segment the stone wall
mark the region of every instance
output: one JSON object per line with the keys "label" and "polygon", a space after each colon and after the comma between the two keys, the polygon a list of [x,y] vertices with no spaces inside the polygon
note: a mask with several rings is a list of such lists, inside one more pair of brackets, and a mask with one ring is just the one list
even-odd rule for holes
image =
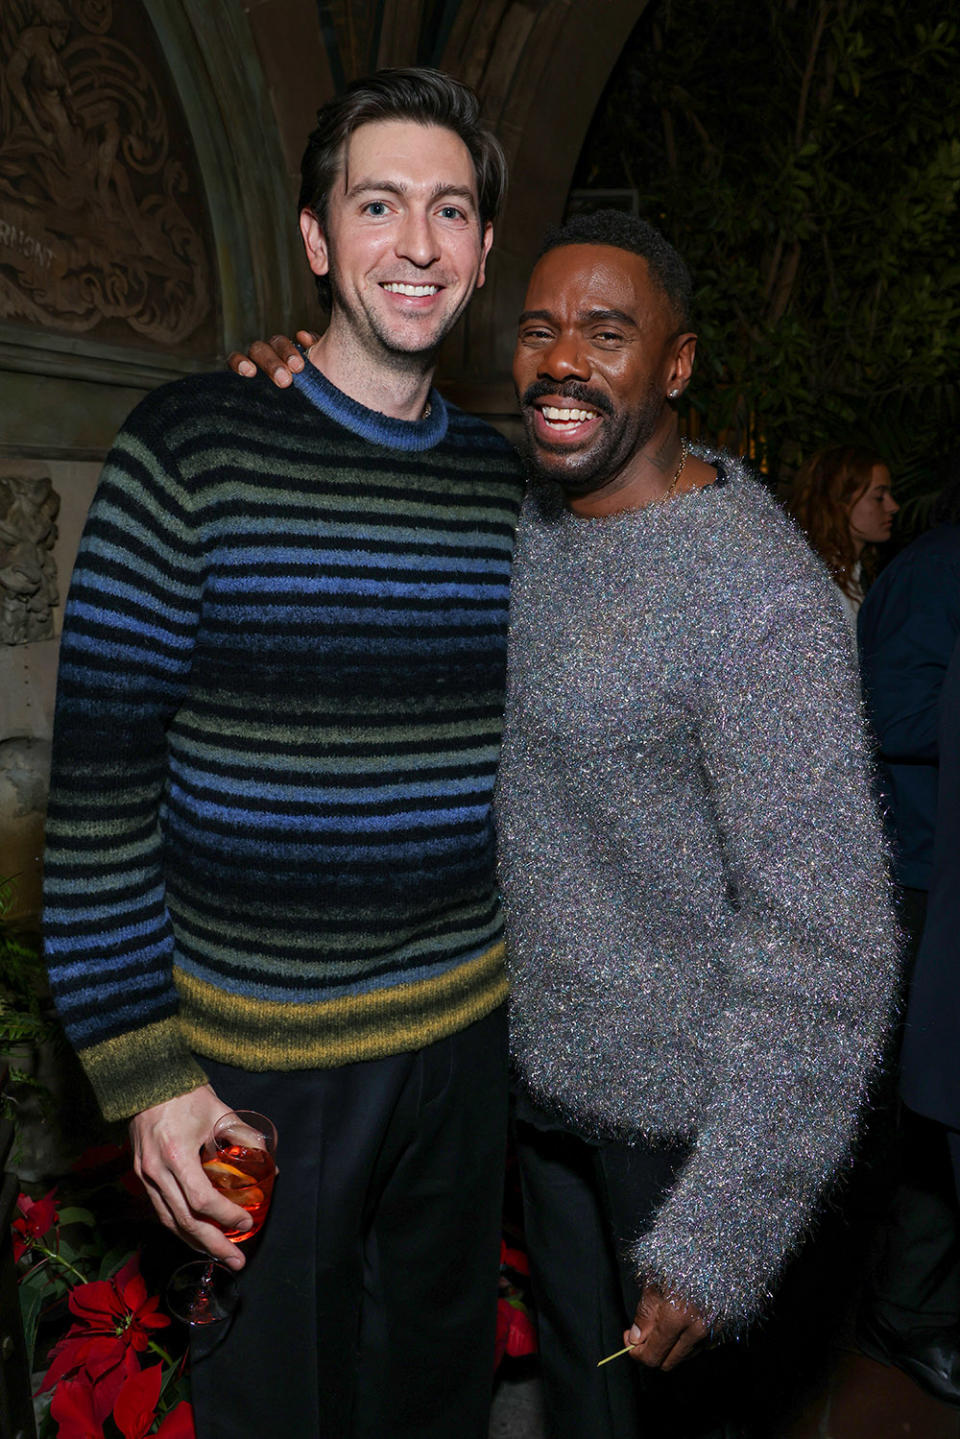
{"label": "stone wall", "polygon": [[63,597],[73,562],[77,541],[98,477],[99,465],[92,462],[0,460],[0,876],[18,874],[17,902],[19,911],[32,915],[39,907],[40,869],[57,659]]}

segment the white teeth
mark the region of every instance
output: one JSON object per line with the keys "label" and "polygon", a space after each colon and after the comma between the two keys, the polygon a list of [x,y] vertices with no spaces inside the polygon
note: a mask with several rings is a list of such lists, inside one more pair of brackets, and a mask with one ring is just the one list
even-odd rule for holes
{"label": "white teeth", "polygon": [[396,282],[384,283],[383,288],[389,292],[412,297],[430,296],[438,292],[439,286],[433,285],[415,285]]}
{"label": "white teeth", "polygon": [[545,419],[552,422],[579,422],[597,418],[597,413],[591,410],[558,408],[550,406],[544,406],[541,411]]}

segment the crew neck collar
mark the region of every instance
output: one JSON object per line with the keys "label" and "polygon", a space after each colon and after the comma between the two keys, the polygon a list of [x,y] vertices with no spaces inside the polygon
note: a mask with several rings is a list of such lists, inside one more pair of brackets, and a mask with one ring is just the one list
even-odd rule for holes
{"label": "crew neck collar", "polygon": [[445,401],[433,386],[428,395],[429,414],[421,420],[411,421],[394,418],[364,406],[334,386],[318,368],[304,355],[304,369],[293,377],[295,386],[312,405],[351,432],[372,443],[407,452],[427,451],[443,440],[447,432],[449,416]]}
{"label": "crew neck collar", "polygon": [[564,502],[561,488],[553,482],[535,483],[532,488],[542,515],[554,521],[559,519],[564,526],[573,531],[581,527],[598,529],[652,523],[660,517],[679,516],[687,512],[689,502],[695,503],[698,497],[706,497],[725,489],[736,476],[728,457],[724,453],[691,446],[690,453],[704,459],[716,469],[716,476],[706,484],[673,495],[666,500],[655,500],[645,505],[629,507],[601,515],[583,515],[570,510]]}

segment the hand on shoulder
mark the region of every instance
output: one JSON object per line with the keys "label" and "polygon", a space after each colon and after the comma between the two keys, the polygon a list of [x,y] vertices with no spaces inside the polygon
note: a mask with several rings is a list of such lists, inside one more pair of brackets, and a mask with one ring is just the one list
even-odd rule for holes
{"label": "hand on shoulder", "polygon": [[[275,385],[282,388],[288,387],[292,382],[294,373],[300,373],[304,367],[304,360],[297,346],[289,337],[277,334],[269,340],[252,341],[247,352],[234,351],[228,357],[227,364],[233,372],[245,378],[254,378],[258,369],[267,374]],[[297,331],[297,340],[304,349],[308,349],[320,338],[312,332],[301,329]]]}

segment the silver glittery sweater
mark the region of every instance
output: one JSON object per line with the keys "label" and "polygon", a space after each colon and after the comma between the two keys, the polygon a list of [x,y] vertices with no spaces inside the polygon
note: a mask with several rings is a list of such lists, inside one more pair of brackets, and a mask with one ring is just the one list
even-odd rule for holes
{"label": "silver glittery sweater", "polygon": [[866,1079],[875,1064],[892,994],[899,945],[881,833],[873,802],[853,649],[830,579],[771,497],[736,460],[721,457],[727,482],[603,520],[575,517],[548,495],[527,498],[514,568],[508,712],[499,779],[501,878],[508,918],[514,1054],[520,1080],[536,1104],[585,1137],[657,1142],[683,1137],[693,1146],[651,1229],[632,1246],[638,1272],[734,1330],[760,1311],[783,1262],[803,1232],[823,1188],[849,1151]]}

